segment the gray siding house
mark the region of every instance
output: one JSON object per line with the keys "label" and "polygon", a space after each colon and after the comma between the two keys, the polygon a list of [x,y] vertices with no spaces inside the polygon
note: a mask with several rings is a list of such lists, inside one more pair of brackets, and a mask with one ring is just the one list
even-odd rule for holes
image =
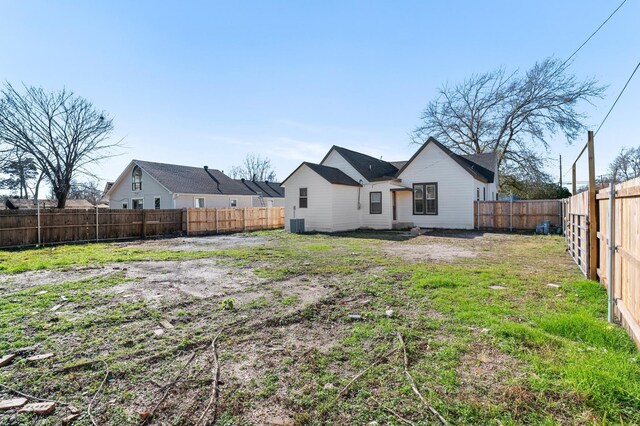
{"label": "gray siding house", "polygon": [[[232,179],[218,170],[201,167],[194,167],[136,160],[132,160],[114,183],[108,189],[105,195],[111,209],[154,209],[250,207],[275,205],[273,199],[283,199],[282,188],[277,183],[261,183],[258,187],[263,188],[261,194],[251,188],[251,184]],[[280,191],[272,189],[267,192],[266,188],[280,188]]]}

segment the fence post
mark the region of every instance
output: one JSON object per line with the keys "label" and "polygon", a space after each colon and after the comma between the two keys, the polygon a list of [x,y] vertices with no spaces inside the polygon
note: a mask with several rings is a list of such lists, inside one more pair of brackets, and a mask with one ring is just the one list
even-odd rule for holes
{"label": "fence post", "polygon": [[142,209],[142,238],[146,238],[146,227],[147,215],[147,211],[144,209]]}
{"label": "fence post", "polygon": [[99,241],[99,212],[97,202],[96,205],[96,241]]}
{"label": "fence post", "polygon": [[40,207],[39,200],[36,200],[37,208],[37,221],[38,241],[38,247],[42,246],[41,245],[41,226]]}
{"label": "fence post", "polygon": [[219,214],[219,208],[217,208],[214,210],[215,214],[215,231],[217,235],[219,232],[218,218]]}
{"label": "fence post", "polygon": [[588,193],[589,199],[589,223],[590,221],[589,233],[587,237],[589,241],[589,264],[588,266],[589,278],[593,280],[597,280],[598,247],[597,241],[598,221],[598,204],[596,198],[595,156],[594,149],[594,136],[593,131],[588,131],[588,144],[589,180],[589,189]]}
{"label": "fence post", "polygon": [[510,225],[509,227],[511,233],[513,230],[513,195],[511,195],[510,200]]}
{"label": "fence post", "polygon": [[245,208],[242,210],[243,214],[243,231],[246,231],[246,211],[247,209]]}
{"label": "fence post", "polygon": [[608,323],[614,323],[614,303],[615,299],[614,292],[614,264],[615,266],[614,258],[616,249],[615,242],[615,186],[612,181],[609,186],[610,190],[609,197],[609,222],[608,248],[609,252],[608,261],[607,281],[608,287]]}
{"label": "fence post", "polygon": [[480,207],[479,200],[480,199],[476,200],[477,212],[476,211],[477,221],[477,229],[480,230]]}

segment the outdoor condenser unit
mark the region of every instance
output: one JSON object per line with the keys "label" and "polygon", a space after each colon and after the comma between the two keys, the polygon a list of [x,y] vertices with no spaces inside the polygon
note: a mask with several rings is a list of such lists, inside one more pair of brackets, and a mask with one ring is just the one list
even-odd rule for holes
{"label": "outdoor condenser unit", "polygon": [[300,234],[305,232],[305,223],[304,219],[290,219],[290,232]]}

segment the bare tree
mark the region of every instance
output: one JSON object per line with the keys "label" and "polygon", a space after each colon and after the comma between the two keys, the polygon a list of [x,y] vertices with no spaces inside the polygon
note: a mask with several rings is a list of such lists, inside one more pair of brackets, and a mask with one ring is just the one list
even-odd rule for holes
{"label": "bare tree", "polygon": [[39,175],[37,166],[34,160],[20,151],[13,150],[7,153],[0,167],[0,174],[5,175],[0,180],[0,189],[8,189],[12,194],[16,194],[20,198],[28,198],[32,195],[35,196],[36,188],[39,184],[39,180],[34,185],[34,181]]}
{"label": "bare tree", "polygon": [[610,178],[613,182],[619,182],[629,180],[640,176],[640,146],[635,148],[623,148],[609,166]]}
{"label": "bare tree", "polygon": [[248,154],[243,161],[243,164],[239,166],[233,166],[229,172],[229,176],[235,179],[243,178],[248,180],[259,181],[268,181],[272,182],[276,180],[276,174],[272,167],[269,158],[263,158],[259,155],[253,154]]}
{"label": "bare tree", "polygon": [[0,144],[27,154],[33,160],[49,182],[58,202],[58,208],[64,208],[71,185],[71,181],[79,174],[91,174],[87,167],[113,155],[112,149],[120,144],[107,141],[113,130],[113,120],[104,112],[96,110],[90,102],[65,89],[49,93],[40,88],[24,86],[24,92],[18,92],[10,83],[5,83],[0,102]]}
{"label": "bare tree", "polygon": [[81,199],[85,200],[94,201],[98,199],[102,196],[103,191],[100,185],[100,181],[97,179],[87,179],[89,180],[82,181],[72,180],[71,184],[71,188],[68,194],[68,199]]}
{"label": "bare tree", "polygon": [[421,143],[431,135],[460,155],[490,152],[498,153],[500,166],[504,172],[518,168],[518,173],[532,177],[545,178],[543,153],[549,149],[548,137],[561,132],[571,143],[585,128],[583,122],[586,116],[577,109],[579,102],[602,97],[605,88],[592,79],[580,81],[573,75],[566,74],[566,64],[552,58],[548,58],[534,66],[523,75],[518,71],[508,74],[504,69],[473,76],[461,83],[451,87],[446,85],[440,89],[438,98],[430,102],[420,116],[422,122],[412,133],[413,141]]}

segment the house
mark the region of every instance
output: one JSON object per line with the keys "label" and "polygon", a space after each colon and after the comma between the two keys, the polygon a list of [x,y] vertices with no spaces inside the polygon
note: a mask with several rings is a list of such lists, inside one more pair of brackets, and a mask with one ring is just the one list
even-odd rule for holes
{"label": "house", "polygon": [[418,226],[429,228],[474,229],[474,200],[495,200],[498,195],[498,160],[496,154],[457,155],[433,138],[429,138],[408,161],[388,162],[338,146],[333,146],[319,164],[304,162],[281,183],[285,188],[285,228],[289,229],[291,218],[304,219],[306,231],[337,232],[361,228],[382,229],[394,229]]}
{"label": "house", "polygon": [[[29,209],[38,209],[35,200],[31,199],[24,199],[10,198],[0,205],[0,209],[5,209],[9,210],[18,209],[24,210]],[[67,199],[65,205],[65,209],[95,209],[97,206],[90,201],[83,199]],[[53,209],[57,208],[58,202],[54,199],[40,199],[38,203],[41,209]]]}
{"label": "house", "polygon": [[[230,178],[221,171],[205,167],[194,167],[136,160],[132,160],[115,182],[106,189],[106,196],[109,201],[109,207],[113,209],[158,209],[203,208],[252,207],[258,205],[274,205],[271,199],[282,198],[276,190],[270,191],[266,197],[266,191],[259,194],[243,183]],[[269,188],[280,186],[277,184],[269,183]],[[260,187],[266,187],[267,183],[260,183]]]}
{"label": "house", "polygon": [[267,181],[260,181],[243,179],[239,179],[235,181],[238,182],[247,188],[255,194],[253,201],[253,207],[260,207],[264,206],[269,207],[284,207],[284,187],[280,186],[280,184]]}

